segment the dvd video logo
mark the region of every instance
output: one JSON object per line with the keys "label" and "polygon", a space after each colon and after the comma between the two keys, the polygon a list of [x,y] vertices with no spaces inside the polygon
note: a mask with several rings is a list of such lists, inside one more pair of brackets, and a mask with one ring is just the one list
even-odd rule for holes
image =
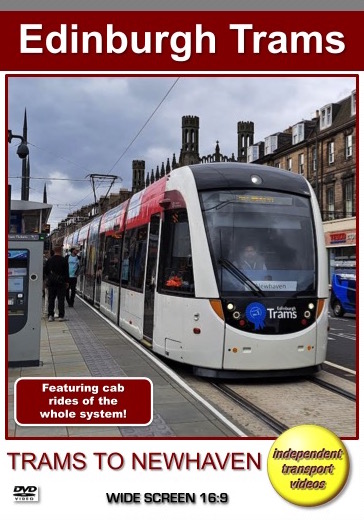
{"label": "dvd video logo", "polygon": [[13,496],[15,502],[22,502],[27,501],[38,502],[38,488],[35,486],[14,486]]}

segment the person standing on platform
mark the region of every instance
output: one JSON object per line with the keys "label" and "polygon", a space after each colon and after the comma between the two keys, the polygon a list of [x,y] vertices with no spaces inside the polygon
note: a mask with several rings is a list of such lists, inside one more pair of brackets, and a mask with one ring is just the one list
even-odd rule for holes
{"label": "person standing on platform", "polygon": [[54,321],[54,310],[56,297],[58,301],[59,321],[65,321],[65,302],[66,290],[68,286],[68,264],[67,259],[62,256],[62,246],[56,246],[54,249],[54,255],[49,258],[46,263],[44,269],[45,276],[46,276],[48,292],[48,321]]}
{"label": "person standing on platform", "polygon": [[66,299],[69,307],[73,307],[75,298],[77,281],[77,277],[79,272],[80,264],[80,260],[78,256],[78,252],[77,248],[73,247],[70,249],[70,253],[67,257],[68,263],[68,280],[69,284],[66,293]]}

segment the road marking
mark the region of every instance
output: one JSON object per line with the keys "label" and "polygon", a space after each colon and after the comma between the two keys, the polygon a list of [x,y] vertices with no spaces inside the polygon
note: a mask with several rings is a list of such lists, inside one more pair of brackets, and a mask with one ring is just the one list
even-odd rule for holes
{"label": "road marking", "polygon": [[339,334],[332,333],[333,336],[336,336],[342,338],[353,340],[355,341],[356,339],[355,335],[353,336],[347,335],[349,334],[341,333],[337,333]]}
{"label": "road marking", "polygon": [[336,368],[354,375],[356,375],[356,371],[347,368],[333,363],[328,361],[325,361],[324,364],[326,364],[334,368]]}

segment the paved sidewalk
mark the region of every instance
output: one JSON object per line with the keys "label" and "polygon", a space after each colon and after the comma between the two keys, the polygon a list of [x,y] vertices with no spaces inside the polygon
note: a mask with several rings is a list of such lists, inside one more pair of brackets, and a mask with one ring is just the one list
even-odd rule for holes
{"label": "paved sidewalk", "polygon": [[[81,300],[76,298],[75,307],[66,309],[67,321],[48,322],[45,315],[42,319],[40,353],[41,367],[8,368],[9,393],[8,436],[27,438],[50,438],[59,437],[63,438],[172,437],[204,437],[212,438],[237,437],[236,433],[232,430],[198,400],[149,359],[147,355],[114,329]],[[147,377],[153,381],[153,421],[149,426],[127,427],[95,427],[89,426],[76,427],[18,426],[14,420],[14,382],[21,377]]]}

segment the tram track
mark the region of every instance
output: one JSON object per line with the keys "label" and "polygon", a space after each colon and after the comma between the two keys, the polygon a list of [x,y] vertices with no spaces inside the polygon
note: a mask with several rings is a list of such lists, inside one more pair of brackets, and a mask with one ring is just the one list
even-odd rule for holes
{"label": "tram track", "polygon": [[356,401],[356,395],[340,387],[323,380],[315,377],[311,377],[313,378],[308,378],[308,380],[315,384],[332,392],[342,396],[351,401],[357,402]]}
{"label": "tram track", "polygon": [[347,379],[343,370],[339,375],[324,369],[315,375],[298,378],[263,379],[259,380],[221,381],[200,377],[192,374],[188,367],[172,362],[173,370],[184,380],[187,385],[215,408],[233,424],[251,438],[274,438],[290,428],[302,424],[317,424],[325,427],[336,433],[340,438],[357,438],[356,389],[355,381]]}
{"label": "tram track", "polygon": [[255,405],[251,402],[249,400],[245,399],[226,385],[219,383],[214,383],[210,383],[221,392],[227,396],[233,401],[237,403],[242,407],[251,413],[260,420],[266,424],[274,431],[279,434],[283,433],[284,431],[288,429],[288,426],[278,421],[273,417],[260,408]]}
{"label": "tram track", "polygon": [[[227,380],[223,382],[194,375],[190,367],[168,359],[167,367],[192,391],[199,395],[203,401],[220,416],[224,417],[232,426],[232,436],[235,436],[234,431],[239,431],[252,438],[275,438],[284,431],[300,424],[316,424],[326,427],[342,438],[357,438],[356,395],[355,373],[351,374],[355,380],[349,380],[342,375],[324,370],[309,378],[284,378]],[[159,359],[154,353],[139,343],[139,347],[150,355]],[[121,333],[137,343],[128,333]],[[119,328],[112,324],[120,333]]]}
{"label": "tram track", "polygon": [[339,437],[352,438],[357,436],[356,417],[356,384],[324,370],[314,377],[284,380],[236,381],[232,382],[208,380],[194,376],[182,370],[179,374],[191,388],[195,390],[250,437],[275,437],[290,428],[299,424],[319,424],[335,432]]}

